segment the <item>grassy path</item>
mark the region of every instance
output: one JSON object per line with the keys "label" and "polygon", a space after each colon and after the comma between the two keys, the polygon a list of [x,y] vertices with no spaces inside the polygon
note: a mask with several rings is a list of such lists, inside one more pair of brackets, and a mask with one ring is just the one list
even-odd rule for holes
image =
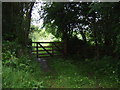
{"label": "grassy path", "polygon": [[91,62],[91,60],[89,61],[76,61],[72,59],[66,59],[54,57],[52,58],[45,59],[48,61],[42,62],[41,62],[42,64],[39,63],[31,60],[28,66],[28,62],[24,63],[21,62],[21,58],[18,66],[15,68],[12,66],[4,66],[3,69],[3,88],[102,88],[111,88],[120,87],[120,85],[118,85],[116,73],[111,73],[110,71],[111,69],[105,67],[106,64],[104,64],[101,61],[96,63],[96,61]]}
{"label": "grassy path", "polygon": [[92,70],[94,70],[94,66],[92,66],[87,63],[79,62],[80,63],[76,62],[76,63],[72,60],[66,60],[59,58],[50,58],[52,59],[48,59],[47,61],[51,70],[50,72],[44,72],[45,76],[43,76],[44,80],[44,86],[51,88],[105,88],[116,87],[118,86],[115,81],[108,76],[105,75],[101,73],[101,75],[95,71]]}

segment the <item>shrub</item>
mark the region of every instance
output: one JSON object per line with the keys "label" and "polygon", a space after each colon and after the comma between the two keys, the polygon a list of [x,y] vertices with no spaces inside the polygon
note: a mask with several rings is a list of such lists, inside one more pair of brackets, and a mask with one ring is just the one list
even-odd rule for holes
{"label": "shrub", "polygon": [[26,54],[22,56],[17,57],[16,52],[15,54],[16,50],[16,47],[18,46],[14,47],[13,47],[14,42],[4,42],[3,45],[3,53],[2,51],[3,57],[3,69],[2,67],[3,71],[3,88],[41,88],[42,86],[42,81],[39,77],[40,73],[41,75],[41,70],[39,65],[40,64],[36,62],[34,58],[35,57],[30,57],[27,55]]}

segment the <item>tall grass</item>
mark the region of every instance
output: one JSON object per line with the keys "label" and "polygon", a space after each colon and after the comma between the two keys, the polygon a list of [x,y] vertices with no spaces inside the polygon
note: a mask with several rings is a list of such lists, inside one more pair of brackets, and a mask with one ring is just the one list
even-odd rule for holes
{"label": "tall grass", "polygon": [[[46,59],[50,69],[50,72],[44,72],[42,71],[40,65],[42,65],[34,60],[34,59],[26,63],[27,59],[26,61],[25,57],[24,59],[25,61],[22,60],[23,58],[21,58],[18,60],[19,63],[16,67],[4,65],[3,68],[3,88],[116,88],[120,86],[120,82],[119,80],[116,66],[112,63],[109,62],[111,62],[110,58],[102,58],[101,60],[97,61],[94,59],[87,59],[83,61],[76,61],[72,59],[66,59],[55,57],[51,58]],[[19,60],[21,61],[20,63]]]}
{"label": "tall grass", "polygon": [[[38,62],[33,59],[34,60],[29,60],[29,63],[27,58],[25,59],[26,58],[21,58],[16,61],[18,62],[15,66],[15,64],[10,65],[10,63],[4,64],[2,70],[3,68],[3,88],[39,88],[43,87],[42,84],[43,82],[41,77],[39,76],[42,74],[40,66]],[[24,60],[26,61],[23,61]]]}
{"label": "tall grass", "polygon": [[3,88],[39,88],[43,87],[42,84],[42,82],[43,84],[42,79],[38,78],[35,77],[40,77],[34,72],[35,73],[30,73],[28,70],[27,72],[23,70],[18,70],[14,68],[14,69],[10,67],[9,68],[7,67],[3,67]]}

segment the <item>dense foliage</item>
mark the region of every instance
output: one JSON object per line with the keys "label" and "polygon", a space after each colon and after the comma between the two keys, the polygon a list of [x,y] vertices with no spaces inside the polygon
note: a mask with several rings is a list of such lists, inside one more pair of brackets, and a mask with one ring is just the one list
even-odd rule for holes
{"label": "dense foliage", "polygon": [[[120,34],[120,11],[119,13],[120,7],[120,3],[88,3],[68,2],[63,3],[57,2],[53,2],[55,3],[47,3],[43,8],[42,17],[44,20],[44,27],[53,29],[47,31],[51,31],[54,35],[60,37],[64,40],[69,42],[69,40],[76,36],[80,34],[82,38],[82,39],[85,43],[89,43],[95,46],[97,54],[97,56],[102,55],[115,55],[119,52],[116,52],[117,42],[118,42],[117,39]],[[69,47],[69,44],[68,45]]]}
{"label": "dense foliage", "polygon": [[[41,78],[37,78],[41,73],[40,67],[38,61],[37,63],[34,57],[30,57],[30,56],[24,53],[24,55],[19,56],[19,59],[17,56],[14,50],[18,49],[16,48],[22,48],[15,43],[16,42],[11,42],[7,41],[9,42],[4,42],[3,45],[3,59],[2,63],[3,65],[2,72],[3,70],[2,81],[3,79],[2,83],[2,87],[5,88],[39,88],[43,87],[42,84]],[[16,44],[16,47],[12,46]],[[20,53],[23,54],[23,52]]]}
{"label": "dense foliage", "polygon": [[43,42],[48,41],[48,42],[56,40],[60,40],[57,38],[52,34],[48,32],[44,29],[40,29],[39,27],[32,25],[31,26],[31,31],[29,35],[29,38],[32,39],[33,42],[38,41]]}
{"label": "dense foliage", "polygon": [[3,31],[3,40],[13,41],[17,41],[16,42],[24,47],[26,47],[28,44],[29,40],[28,36],[30,31],[30,26],[31,16],[32,8],[34,4],[33,2],[28,3],[20,2],[14,2],[10,3],[12,2],[7,3],[9,2],[4,2],[2,8],[2,15],[3,15],[2,19],[2,23],[3,27],[2,25],[3,29],[2,27]]}

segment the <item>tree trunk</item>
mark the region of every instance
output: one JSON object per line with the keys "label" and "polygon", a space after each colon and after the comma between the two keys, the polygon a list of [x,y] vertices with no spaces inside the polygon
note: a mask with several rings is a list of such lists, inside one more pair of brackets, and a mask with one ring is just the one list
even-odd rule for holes
{"label": "tree trunk", "polygon": [[65,29],[63,35],[64,48],[64,56],[67,56],[68,52],[68,40],[67,29]]}
{"label": "tree trunk", "polygon": [[84,35],[83,31],[80,31],[80,33],[82,36],[84,42],[86,43],[87,42],[85,34]]}

